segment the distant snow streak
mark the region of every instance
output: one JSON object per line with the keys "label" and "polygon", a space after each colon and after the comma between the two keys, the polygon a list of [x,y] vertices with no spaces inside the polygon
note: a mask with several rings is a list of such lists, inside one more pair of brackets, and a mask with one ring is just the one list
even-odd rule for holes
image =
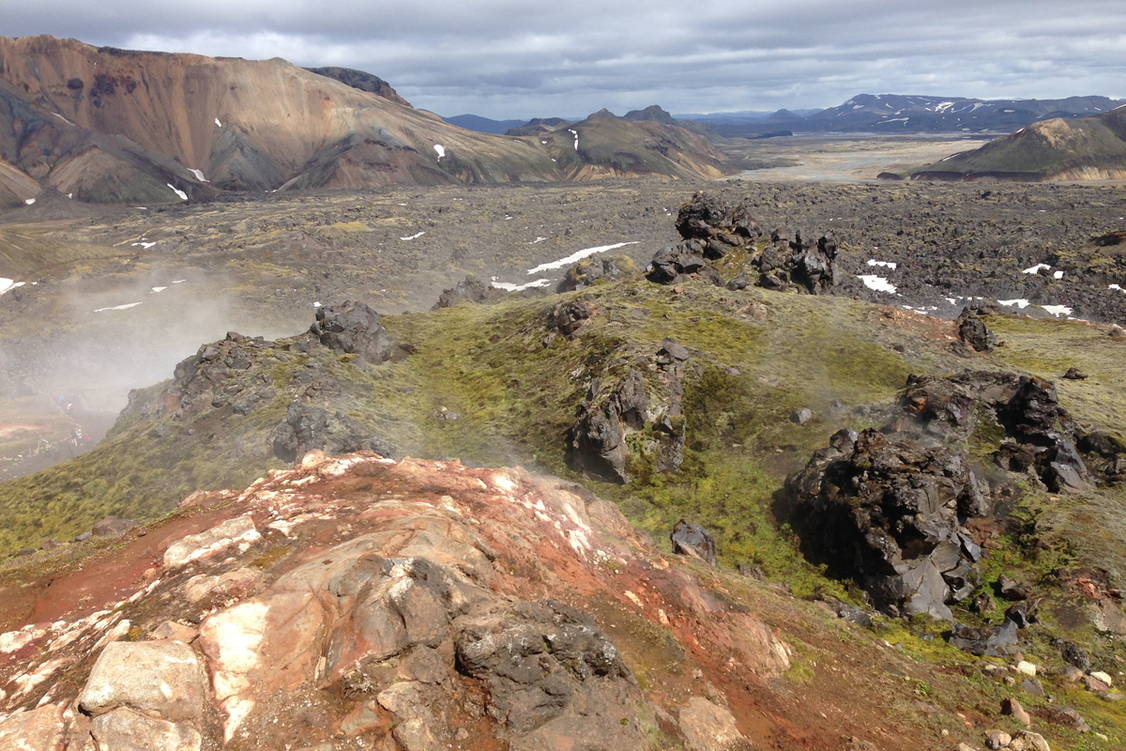
{"label": "distant snow streak", "polygon": [[437,154],[437,160],[440,161],[446,154],[446,150],[444,146],[439,144],[434,144],[433,148]]}
{"label": "distant snow streak", "polygon": [[419,238],[425,234],[425,231],[420,231],[412,235],[401,237],[400,236],[400,240],[408,241]]}
{"label": "distant snow streak", "polygon": [[563,258],[531,268],[526,273],[530,275],[549,270],[558,269],[583,259],[589,256],[633,244],[638,244],[639,241],[629,241],[583,249]]}
{"label": "distant snow streak", "polygon": [[876,266],[885,267],[894,270],[897,268],[897,263],[893,262],[883,261],[874,259],[870,259],[866,262],[868,266]]}
{"label": "distant snow streak", "polygon": [[201,170],[193,168],[186,168],[188,172],[192,173],[196,179],[202,182],[209,182],[205,177],[203,172]]}
{"label": "distant snow streak", "polygon": [[187,193],[177,188],[170,183],[166,183],[166,186],[170,188],[181,200],[187,200],[188,198]]}
{"label": "distant snow streak", "polygon": [[94,313],[109,311],[125,310],[133,308],[142,304],[142,302],[133,302],[135,303],[122,304],[122,305],[98,308],[93,310]]}
{"label": "distant snow streak", "polygon": [[858,278],[863,282],[865,286],[872,290],[892,294],[897,294],[897,287],[889,282],[886,278],[876,275],[859,275]]}
{"label": "distant snow streak", "polygon": [[215,125],[218,127],[223,127],[222,122],[216,117],[214,120]]}
{"label": "distant snow streak", "polygon": [[551,280],[546,278],[542,278],[520,285],[511,283],[494,281],[490,282],[492,287],[504,290],[510,292],[516,292],[531,288],[545,287],[551,284]]}

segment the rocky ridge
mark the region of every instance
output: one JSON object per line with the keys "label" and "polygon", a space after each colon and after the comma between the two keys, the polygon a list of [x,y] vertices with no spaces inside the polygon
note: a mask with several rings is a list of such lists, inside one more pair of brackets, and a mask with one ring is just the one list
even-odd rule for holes
{"label": "rocky ridge", "polygon": [[[10,747],[52,751],[88,748],[240,749],[323,748],[325,743],[384,749],[484,748],[495,742],[514,749],[565,749],[579,737],[591,748],[644,747],[657,737],[701,751],[745,740],[740,722],[719,692],[676,698],[643,688],[611,635],[564,599],[605,599],[668,632],[688,660],[712,663],[721,653],[736,661],[747,690],[787,670],[791,650],[751,612],[718,598],[701,579],[643,543],[616,509],[570,484],[512,469],[481,469],[417,460],[392,461],[369,453],[331,458],[314,451],[292,469],[275,471],[243,491],[194,494],[181,505],[199,531],[180,537],[156,527],[161,543],[146,548],[137,590],[117,603],[99,591],[52,623],[30,623],[0,636],[0,738]],[[629,571],[629,589],[622,589],[620,571]]]}

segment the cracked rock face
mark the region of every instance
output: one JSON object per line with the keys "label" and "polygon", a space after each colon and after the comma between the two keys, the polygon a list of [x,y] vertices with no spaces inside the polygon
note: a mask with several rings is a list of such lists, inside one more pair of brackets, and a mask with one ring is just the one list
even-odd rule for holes
{"label": "cracked rock face", "polygon": [[952,618],[946,603],[967,597],[977,583],[975,565],[981,552],[961,524],[982,502],[974,475],[963,457],[941,448],[928,448],[909,438],[885,435],[871,428],[854,437],[843,430],[832,437],[830,446],[815,453],[805,468],[789,478],[786,486],[793,495],[803,543],[811,555],[825,562],[840,575],[853,576],[866,589],[876,606],[888,613],[908,615],[923,613],[942,619]]}
{"label": "cracked rock face", "polygon": [[624,483],[630,479],[630,463],[646,463],[658,472],[675,471],[682,464],[685,433],[682,407],[686,361],[691,357],[688,349],[668,338],[652,356],[639,361],[622,376],[607,382],[597,379],[590,384],[587,397],[577,410],[577,420],[566,435],[566,460],[572,468],[606,481]]}
{"label": "cracked rock face", "polygon": [[[134,539],[153,546],[153,564],[135,592],[90,604],[101,609],[0,634],[0,748],[70,751],[143,749],[273,751],[299,739],[304,749],[340,742],[383,751],[481,748],[479,741],[519,751],[590,749],[645,748],[656,732],[670,733],[689,749],[705,749],[711,735],[742,736],[728,709],[644,691],[610,631],[576,605],[591,602],[631,622],[658,622],[682,660],[692,654],[739,666],[749,681],[777,677],[789,667],[789,649],[751,612],[702,586],[698,578],[646,546],[616,509],[561,481],[509,469],[470,469],[455,463],[385,459],[369,452],[334,458],[312,451],[296,468],[274,471],[245,490],[193,494],[173,520]],[[670,365],[684,353],[670,342],[661,349]],[[657,716],[682,720],[659,731]]]}

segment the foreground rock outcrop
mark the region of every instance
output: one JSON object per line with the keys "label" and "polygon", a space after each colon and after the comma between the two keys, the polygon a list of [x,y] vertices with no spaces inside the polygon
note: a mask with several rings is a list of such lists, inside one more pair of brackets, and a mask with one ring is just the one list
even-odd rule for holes
{"label": "foreground rock outcrop", "polygon": [[157,560],[142,560],[141,588],[131,593],[109,588],[93,592],[67,616],[0,634],[0,746],[16,749],[258,749],[347,747],[420,751],[439,748],[588,749],[646,748],[653,742],[699,750],[745,742],[744,728],[717,692],[679,697],[643,688],[623,651],[637,655],[636,634],[608,632],[580,606],[600,601],[665,631],[684,659],[735,659],[747,685],[781,674],[789,665],[789,650],[754,614],[708,592],[700,578],[671,564],[633,533],[617,509],[564,482],[511,469],[469,469],[455,463],[387,459],[368,452],[333,458],[313,451],[294,469],[275,471],[244,491],[200,492],[183,501],[184,522],[153,531]]}
{"label": "foreground rock outcrop", "polygon": [[[1117,482],[1120,451],[1117,441],[1104,434],[1084,434],[1059,403],[1054,385],[1042,379],[1001,372],[967,371],[951,376],[910,376],[890,419],[882,428],[860,432],[841,430],[786,482],[795,524],[808,556],[828,565],[835,575],[857,580],[879,610],[896,615],[924,614],[951,620],[949,605],[967,599],[980,583],[977,565],[983,550],[967,526],[971,519],[1004,515],[994,497],[1014,492],[1003,472],[1014,474],[1051,492],[1072,493],[1088,490],[1097,482]],[[1016,626],[1027,626],[1027,616],[1015,613],[998,633],[958,637],[973,652],[995,654],[999,633],[1004,647],[1014,644]],[[977,464],[970,454],[971,441],[982,451],[990,441],[992,468]],[[1098,470],[1090,470],[1078,446],[1082,446]],[[968,314],[962,323],[976,320]]]}

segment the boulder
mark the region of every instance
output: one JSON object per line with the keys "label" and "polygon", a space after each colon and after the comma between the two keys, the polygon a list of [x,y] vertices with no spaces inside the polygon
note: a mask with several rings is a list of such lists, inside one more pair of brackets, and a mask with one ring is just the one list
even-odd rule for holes
{"label": "boulder", "polygon": [[272,431],[270,439],[273,454],[282,461],[294,462],[312,450],[321,450],[333,454],[364,450],[369,450],[384,456],[392,456],[394,450],[389,444],[374,435],[354,418],[339,412],[331,413],[326,409],[295,401],[289,405],[285,418]]}
{"label": "boulder", "polygon": [[78,701],[83,712],[97,716],[119,707],[129,707],[140,712],[171,721],[198,720],[202,715],[207,702],[207,681],[205,672],[194,650],[182,642],[170,641],[126,642],[118,641],[107,644],[96,661]]}
{"label": "boulder", "polygon": [[958,336],[961,343],[979,352],[991,352],[997,343],[993,332],[989,330],[984,321],[985,310],[979,307],[964,307],[956,322],[958,329]]}
{"label": "boulder", "polygon": [[597,379],[591,382],[585,400],[577,409],[577,421],[566,434],[566,461],[571,468],[606,481],[622,483],[629,481],[629,463],[633,461],[660,472],[674,471],[682,465],[685,430],[682,410],[685,363],[690,355],[687,348],[667,338],[651,357],[634,363],[624,375],[604,381]]}
{"label": "boulder", "polygon": [[979,549],[961,524],[981,503],[976,479],[964,457],[940,447],[927,447],[908,435],[886,435],[869,428],[853,439],[844,430],[834,435],[828,448],[817,451],[804,469],[787,478],[786,487],[794,506],[794,522],[808,556],[826,563],[833,574],[856,579],[869,594],[877,608],[891,614],[925,613],[937,618],[952,618],[946,603],[966,597],[974,590]]}
{"label": "boulder", "polygon": [[763,232],[752,216],[750,203],[747,199],[737,202],[731,202],[713,194],[697,191],[690,201],[680,207],[676,220],[676,229],[684,239],[712,240],[722,238],[724,243],[734,246],[761,236]]}
{"label": "boulder", "polygon": [[1026,726],[1031,725],[1031,717],[1017,699],[1010,697],[1003,700],[1001,706],[1001,714],[1011,716],[1015,720]]}
{"label": "boulder", "polygon": [[593,306],[582,300],[569,300],[555,304],[548,315],[548,328],[556,331],[565,336],[569,336],[576,332],[593,314]]}
{"label": "boulder", "polygon": [[163,565],[168,568],[176,568],[235,549],[244,551],[261,538],[251,515],[243,515],[225,521],[205,531],[182,538],[168,547],[163,555]]}
{"label": "boulder", "polygon": [[712,566],[716,565],[716,545],[713,537],[701,526],[681,519],[674,527],[670,535],[672,549],[675,554],[691,556],[703,561]]}
{"label": "boulder", "polygon": [[611,281],[630,276],[638,273],[638,266],[630,257],[622,255],[611,255],[599,254],[582,260],[568,268],[558,287],[558,292],[564,292],[583,289],[605,281]]}
{"label": "boulder", "polygon": [[99,750],[128,751],[200,751],[202,747],[202,736],[193,726],[183,723],[174,723],[145,715],[124,706],[94,718],[91,728],[91,734]]}
{"label": "boulder", "polygon": [[63,708],[55,704],[48,704],[31,710],[15,711],[0,722],[0,749],[16,751],[63,751],[64,744]]}
{"label": "boulder", "polygon": [[1005,574],[1001,574],[998,579],[996,587],[998,595],[1010,601],[1015,601],[1026,600],[1030,595],[1029,589],[1026,585],[1019,583]]}
{"label": "boulder", "polygon": [[464,279],[458,282],[454,287],[443,290],[431,310],[436,310],[453,306],[464,303],[485,304],[502,298],[505,293],[480,279],[468,274]]}
{"label": "boulder", "polygon": [[1013,651],[1019,640],[1019,625],[1010,619],[1006,619],[1000,627],[993,627],[973,628],[956,622],[949,638],[950,644],[977,656],[992,656],[997,657],[1007,655]]}
{"label": "boulder", "polygon": [[673,284],[683,275],[690,275],[701,274],[717,283],[722,281],[717,273],[697,250],[685,244],[679,244],[674,246],[667,247],[657,252],[652,259],[646,271],[646,276],[649,281],[660,284]]}
{"label": "boulder", "polygon": [[309,332],[318,339],[320,343],[338,353],[354,354],[361,360],[370,364],[378,364],[390,358],[394,350],[394,341],[382,324],[379,314],[369,306],[361,302],[346,301],[342,304],[319,307]]}
{"label": "boulder", "polygon": [[567,464],[573,468],[607,481],[623,483],[628,480],[626,465],[628,453],[625,443],[627,429],[640,430],[644,425],[649,406],[649,401],[644,378],[639,370],[631,369],[619,383],[607,392],[598,393],[591,389],[584,404],[580,406],[578,422],[570,429],[567,438]]}
{"label": "boulder", "polygon": [[[579,706],[590,706],[592,700],[605,690],[637,692],[632,676],[616,649],[589,617],[560,602],[547,600],[536,602],[518,602],[491,608],[482,613],[463,616],[454,623],[457,669],[464,674],[483,681],[488,688],[488,711],[516,735],[526,735]],[[586,737],[599,738],[602,743],[620,733],[621,729],[606,728],[608,736],[588,727]]]}
{"label": "boulder", "polygon": [[118,537],[122,535],[127,531],[137,526],[135,522],[131,520],[115,516],[109,516],[95,523],[91,528],[91,532],[94,536],[103,537]]}
{"label": "boulder", "polygon": [[739,730],[734,717],[729,710],[699,696],[692,696],[678,712],[678,725],[688,751],[728,751],[745,747],[746,739]]}
{"label": "boulder", "polygon": [[[202,345],[195,354],[176,364],[172,386],[179,414],[184,415],[197,413],[213,406],[220,406],[237,401],[257,400],[257,395],[246,393],[248,386],[240,376],[252,367],[260,351],[264,350],[270,345],[261,337],[251,338],[229,331],[223,340]],[[129,405],[125,412],[140,413],[161,412],[164,408],[164,400],[146,401],[142,398],[143,392],[131,392]]]}

